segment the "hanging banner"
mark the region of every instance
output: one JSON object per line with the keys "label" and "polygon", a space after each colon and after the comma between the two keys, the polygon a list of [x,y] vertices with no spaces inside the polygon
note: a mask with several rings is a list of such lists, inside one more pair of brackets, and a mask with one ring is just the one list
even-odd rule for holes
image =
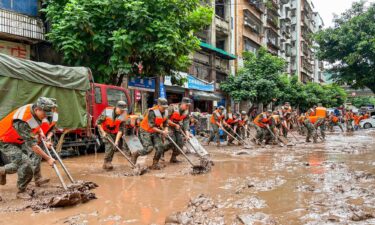
{"label": "hanging banner", "polygon": [[159,88],[160,92],[159,95],[160,93],[160,98],[166,98],[166,92],[165,87],[163,82],[160,82],[160,90]]}

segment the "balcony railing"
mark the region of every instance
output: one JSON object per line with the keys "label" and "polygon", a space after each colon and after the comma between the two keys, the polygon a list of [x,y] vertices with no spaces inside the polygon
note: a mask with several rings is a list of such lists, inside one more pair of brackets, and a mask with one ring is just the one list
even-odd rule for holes
{"label": "balcony railing", "polygon": [[262,0],[248,0],[250,5],[255,6],[253,7],[261,13],[264,13],[265,9],[265,5]]}
{"label": "balcony railing", "polygon": [[45,28],[41,19],[5,10],[0,9],[0,32],[32,39],[40,40],[44,40]]}
{"label": "balcony railing", "polygon": [[268,12],[267,15],[267,21],[273,26],[277,28],[279,28],[279,21],[277,16],[270,12]]}
{"label": "balcony railing", "polygon": [[303,69],[304,69],[309,72],[311,72],[309,73],[313,72],[313,68],[312,65],[307,61],[309,60],[303,59],[302,64]]}

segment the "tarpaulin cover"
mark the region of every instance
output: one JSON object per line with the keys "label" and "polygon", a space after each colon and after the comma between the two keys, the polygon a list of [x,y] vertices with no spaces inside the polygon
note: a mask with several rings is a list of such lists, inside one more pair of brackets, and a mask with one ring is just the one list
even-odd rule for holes
{"label": "tarpaulin cover", "polygon": [[0,54],[0,120],[15,109],[26,104],[33,103],[41,96],[50,97],[57,99],[59,118],[57,126],[60,128],[82,128],[87,127],[86,96],[86,92],[90,86],[89,84],[88,69],[81,67],[76,68],[50,65],[45,63],[39,63],[27,60],[21,60]]}

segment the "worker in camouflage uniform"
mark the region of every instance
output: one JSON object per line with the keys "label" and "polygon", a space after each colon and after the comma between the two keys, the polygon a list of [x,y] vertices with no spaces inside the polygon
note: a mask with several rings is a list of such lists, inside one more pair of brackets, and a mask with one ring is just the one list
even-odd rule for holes
{"label": "worker in camouflage uniform", "polygon": [[270,110],[266,111],[268,112],[264,112],[255,117],[255,118],[253,122],[255,125],[256,131],[256,135],[255,139],[252,140],[253,142],[258,144],[258,145],[262,144],[263,140],[266,139],[266,141],[270,141],[271,137],[271,135],[269,132],[269,125],[271,118],[272,111]]}
{"label": "worker in camouflage uniform", "polygon": [[124,133],[125,129],[125,120],[126,116],[127,106],[126,102],[122,101],[118,101],[115,107],[109,106],[105,108],[100,116],[97,121],[97,126],[99,130],[105,145],[105,153],[103,166],[102,166],[104,170],[112,170],[113,168],[112,162],[113,158],[116,148],[113,144],[108,141],[108,138],[111,138],[115,145],[123,149],[123,142],[122,137]]}
{"label": "worker in camouflage uniform", "polygon": [[224,110],[226,109],[222,106],[219,106],[212,114],[210,118],[210,122],[212,130],[209,138],[206,144],[207,145],[209,145],[210,142],[214,140],[216,141],[218,148],[220,145],[220,139],[219,128],[223,127],[223,125],[226,126],[226,124],[224,120],[225,116]]}
{"label": "worker in camouflage uniform", "polygon": [[165,138],[169,135],[168,124],[168,101],[164,98],[159,98],[157,101],[157,105],[149,109],[147,113],[142,121],[140,125],[139,135],[143,146],[143,150],[132,154],[132,161],[135,165],[139,156],[143,156],[151,153],[154,148],[155,150],[155,154],[153,159],[153,163],[150,169],[159,170],[160,168],[159,161],[166,147],[164,143]]}
{"label": "worker in camouflage uniform", "polygon": [[[51,111],[52,112],[46,113],[47,117],[42,120],[40,127],[40,131],[41,131],[39,135],[45,140],[45,143],[49,145],[53,143],[52,137],[54,133],[55,129],[55,125],[57,124],[58,118],[56,99],[52,99],[42,98],[41,99],[50,104],[52,104],[52,103],[48,101],[52,100],[56,107]],[[42,157],[32,151],[28,151],[30,152],[25,152],[25,154],[28,154],[32,163],[34,176],[35,185],[38,187],[49,182],[51,180],[47,178],[43,178],[41,172],[41,165]],[[40,147],[44,150],[44,145],[40,143]]]}
{"label": "worker in camouflage uniform", "polygon": [[[227,144],[229,145],[233,145],[234,138],[232,137],[236,137],[237,127],[238,117],[237,115],[232,113],[233,112],[227,112],[225,118],[225,124],[224,129],[231,135],[227,135]],[[240,144],[239,142],[238,144]]]}
{"label": "worker in camouflage uniform", "polygon": [[310,139],[312,136],[313,138],[314,143],[317,143],[317,135],[316,130],[314,125],[317,120],[317,117],[315,116],[308,116],[307,118],[306,116],[303,122],[303,123],[307,130],[306,141],[307,142],[311,142]]}
{"label": "worker in camouflage uniform", "polygon": [[[33,170],[32,163],[27,152],[33,151],[46,160],[48,164],[52,166],[55,162],[55,160],[47,155],[38,145],[38,138],[40,138],[40,127],[42,120],[46,118],[47,114],[51,112],[56,106],[52,100],[47,98],[42,97],[38,99],[36,104],[29,104],[21,107],[13,111],[0,121],[0,154],[4,165],[0,167],[0,184],[6,184],[6,174],[18,173],[17,185],[18,189],[17,198],[27,199],[31,198],[30,194],[26,192],[26,189],[33,177]],[[47,143],[48,148],[52,143]]]}
{"label": "worker in camouflage uniform", "polygon": [[[184,97],[179,105],[175,105],[171,107],[169,111],[168,124],[170,128],[169,133],[172,140],[182,149],[185,143],[184,142],[185,137],[191,137],[189,130],[190,115],[189,108],[191,101],[188,97]],[[178,163],[177,157],[180,153],[176,146],[168,140],[169,145],[168,148],[172,148],[173,152],[170,161],[172,163]]]}
{"label": "worker in camouflage uniform", "polygon": [[335,126],[339,126],[342,132],[344,131],[342,125],[341,125],[339,117],[335,116],[334,113],[335,112],[331,112],[328,119],[328,125],[331,132],[333,131]]}
{"label": "worker in camouflage uniform", "polygon": [[314,126],[316,130],[316,133],[319,128],[321,138],[324,140],[325,140],[325,136],[326,124],[326,118],[318,118],[314,125]]}
{"label": "worker in camouflage uniform", "polygon": [[249,118],[248,117],[246,111],[242,111],[240,117],[238,118],[237,127],[237,131],[239,136],[244,140],[246,139],[246,135],[248,131]]}

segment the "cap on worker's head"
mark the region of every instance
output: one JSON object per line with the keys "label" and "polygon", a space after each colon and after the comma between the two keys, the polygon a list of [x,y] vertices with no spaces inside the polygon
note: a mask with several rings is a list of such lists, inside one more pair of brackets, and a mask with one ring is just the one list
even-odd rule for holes
{"label": "cap on worker's head", "polygon": [[223,106],[219,106],[218,109],[221,110],[225,110],[225,107]]}
{"label": "cap on worker's head", "polygon": [[284,105],[290,105],[290,102],[285,102]]}
{"label": "cap on worker's head", "polygon": [[241,111],[241,115],[246,115],[247,114],[246,111]]}
{"label": "cap on worker's head", "polygon": [[322,107],[322,103],[318,103],[318,107]]}
{"label": "cap on worker's head", "polygon": [[272,110],[267,110],[267,113],[272,113]]}
{"label": "cap on worker's head", "polygon": [[191,99],[187,97],[186,97],[182,98],[182,99],[181,103],[184,104],[191,104]]}
{"label": "cap on worker's head", "polygon": [[51,113],[55,108],[57,108],[56,100],[51,98],[43,97],[39,97],[37,101],[36,106],[41,109],[45,112],[47,113]]}
{"label": "cap on worker's head", "polygon": [[168,103],[167,99],[163,98],[158,98],[157,102],[158,106],[160,106],[164,108],[168,108],[169,106],[168,107]]}
{"label": "cap on worker's head", "polygon": [[119,101],[116,103],[116,107],[122,110],[126,110],[127,109],[127,105],[125,101]]}

